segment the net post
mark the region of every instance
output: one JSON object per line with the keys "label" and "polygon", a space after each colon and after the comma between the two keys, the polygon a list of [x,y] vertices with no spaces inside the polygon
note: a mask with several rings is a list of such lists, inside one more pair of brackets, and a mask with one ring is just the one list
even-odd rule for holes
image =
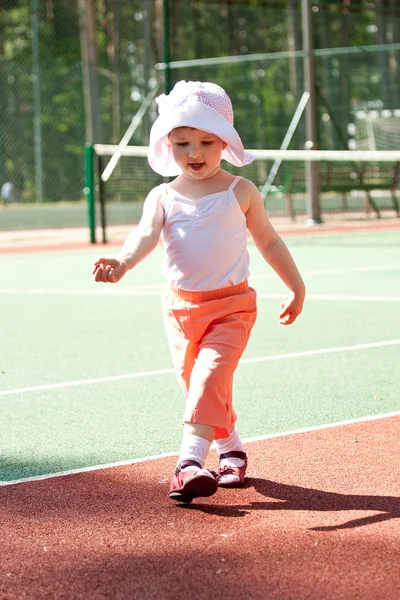
{"label": "net post", "polygon": [[[104,183],[101,177],[99,177],[98,188],[98,192],[100,211],[100,218],[102,233],[102,243],[105,244],[107,243],[106,228],[106,217],[105,202],[104,187]],[[103,171],[104,164],[103,163],[103,157],[97,153],[97,171],[100,175]]]}
{"label": "net post", "polygon": [[85,187],[84,192],[86,196],[88,205],[88,222],[90,234],[90,243],[95,244],[96,242],[95,213],[95,174],[94,176],[95,163],[94,159],[95,155],[94,146],[90,143],[85,143]]}

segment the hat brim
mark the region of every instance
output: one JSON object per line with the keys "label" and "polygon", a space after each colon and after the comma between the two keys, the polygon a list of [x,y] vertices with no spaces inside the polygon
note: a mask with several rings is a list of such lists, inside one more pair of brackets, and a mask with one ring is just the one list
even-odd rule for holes
{"label": "hat brim", "polygon": [[163,176],[173,176],[181,174],[181,170],[174,160],[171,147],[168,141],[168,134],[177,127],[191,127],[214,134],[224,141],[227,145],[221,154],[223,159],[238,167],[251,163],[255,157],[250,153],[245,151],[239,135],[234,127],[224,117],[211,107],[201,102],[197,102],[191,106],[165,111],[159,115],[152,127],[150,133],[148,157],[148,162],[153,170]]}

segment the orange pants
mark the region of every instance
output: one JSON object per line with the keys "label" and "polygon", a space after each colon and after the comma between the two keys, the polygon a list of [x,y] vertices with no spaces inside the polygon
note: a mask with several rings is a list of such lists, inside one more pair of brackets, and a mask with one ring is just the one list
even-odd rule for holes
{"label": "orange pants", "polygon": [[163,307],[164,321],[177,378],[182,386],[186,399],[184,422],[205,424],[216,428],[215,439],[227,437],[232,429],[236,419],[232,404],[233,375],[248,341],[257,313],[255,291],[246,281],[238,285],[209,292],[189,292],[170,288],[163,297]]}

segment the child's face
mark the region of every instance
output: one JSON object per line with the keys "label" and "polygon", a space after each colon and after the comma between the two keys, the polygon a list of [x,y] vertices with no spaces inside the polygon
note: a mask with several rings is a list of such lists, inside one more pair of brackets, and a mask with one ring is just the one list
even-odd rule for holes
{"label": "child's face", "polygon": [[215,135],[201,130],[188,127],[179,127],[170,132],[169,139],[174,159],[177,164],[181,169],[184,176],[198,180],[210,177],[218,172],[220,168],[221,154],[227,144]]}

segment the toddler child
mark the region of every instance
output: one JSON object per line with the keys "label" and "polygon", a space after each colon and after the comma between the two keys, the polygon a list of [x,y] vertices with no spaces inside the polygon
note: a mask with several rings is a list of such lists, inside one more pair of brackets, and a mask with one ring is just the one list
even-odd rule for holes
{"label": "toddler child", "polygon": [[[163,299],[164,322],[175,369],[186,398],[183,435],[177,467],[172,479],[169,496],[177,501],[190,502],[195,498],[213,495],[219,486],[235,487],[244,486],[247,463],[247,457],[235,425],[236,417],[232,402],[233,376],[256,319],[256,291],[248,285],[249,269],[249,255],[247,249],[247,230],[264,259],[288,287],[288,294],[281,304],[279,319],[284,326],[293,323],[302,310],[305,294],[305,286],[288,249],[269,221],[258,188],[247,179],[236,177],[220,167],[221,158],[240,168],[255,158],[244,150],[240,137],[234,127],[231,101],[225,91],[215,83],[179,81],[169,95],[158,96],[159,115],[151,129],[149,142],[148,161],[154,171],[164,176],[177,176],[170,183],[157,186],[147,196],[139,225],[127,238],[116,258],[98,258],[93,273],[96,282],[115,283],[147,256],[157,245],[161,235],[164,247],[163,273],[169,285]],[[219,456],[219,468],[216,473],[204,468],[207,455],[214,439]]]}

